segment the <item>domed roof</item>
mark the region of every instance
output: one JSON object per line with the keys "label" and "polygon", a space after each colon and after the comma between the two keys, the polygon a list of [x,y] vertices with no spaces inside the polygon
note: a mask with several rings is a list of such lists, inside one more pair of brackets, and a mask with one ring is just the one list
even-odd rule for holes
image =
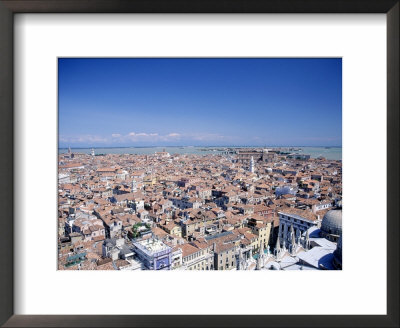
{"label": "domed roof", "polygon": [[333,254],[334,254],[334,260],[333,262],[335,267],[339,269],[343,268],[342,267],[342,235],[340,235],[337,245],[337,247]]}
{"label": "domed roof", "polygon": [[337,252],[340,256],[341,258],[342,252],[342,235],[340,235],[337,245],[337,250],[336,250]]}
{"label": "domed roof", "polygon": [[342,231],[342,211],[341,209],[339,210],[331,210],[326,213],[322,221],[321,225],[321,229],[324,233],[329,234],[337,235],[341,235]]}

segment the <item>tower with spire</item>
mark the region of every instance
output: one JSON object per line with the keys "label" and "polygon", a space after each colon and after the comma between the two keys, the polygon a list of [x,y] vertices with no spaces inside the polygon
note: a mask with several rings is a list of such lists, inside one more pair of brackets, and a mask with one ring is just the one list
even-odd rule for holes
{"label": "tower with spire", "polygon": [[293,224],[292,224],[290,229],[291,239],[291,244],[290,246],[292,255],[294,255],[296,251],[296,238],[293,226]]}
{"label": "tower with spire", "polygon": [[264,245],[265,244],[261,243],[259,253],[259,255],[257,259],[256,269],[259,270],[264,266]]}
{"label": "tower with spire", "polygon": [[304,247],[307,251],[309,249],[310,245],[309,234],[309,230],[308,231],[307,229],[304,243]]}
{"label": "tower with spire", "polygon": [[137,191],[137,184],[136,180],[132,180],[131,185],[131,192],[133,193]]}
{"label": "tower with spire", "polygon": [[280,238],[279,235],[278,235],[276,243],[275,250],[274,248],[275,257],[278,258],[281,252],[280,242]]}
{"label": "tower with spire", "polygon": [[250,160],[250,172],[253,173],[254,173],[254,160],[253,155]]}

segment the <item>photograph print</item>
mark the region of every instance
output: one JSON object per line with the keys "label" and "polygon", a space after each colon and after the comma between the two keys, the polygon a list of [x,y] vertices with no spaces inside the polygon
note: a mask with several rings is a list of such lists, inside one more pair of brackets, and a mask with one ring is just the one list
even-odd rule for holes
{"label": "photograph print", "polygon": [[58,217],[57,224],[58,270],[288,270],[342,270],[342,58],[58,58]]}

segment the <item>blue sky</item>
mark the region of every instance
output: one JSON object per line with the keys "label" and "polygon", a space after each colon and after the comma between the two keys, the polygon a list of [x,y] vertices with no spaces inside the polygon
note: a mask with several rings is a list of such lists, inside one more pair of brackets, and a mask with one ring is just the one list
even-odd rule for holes
{"label": "blue sky", "polygon": [[263,146],[342,146],[342,59],[242,59],[238,58],[224,59],[129,59],[119,59],[115,58],[97,59],[60,58],[58,63],[59,95],[59,147],[93,147],[193,145],[198,146],[214,145]]}

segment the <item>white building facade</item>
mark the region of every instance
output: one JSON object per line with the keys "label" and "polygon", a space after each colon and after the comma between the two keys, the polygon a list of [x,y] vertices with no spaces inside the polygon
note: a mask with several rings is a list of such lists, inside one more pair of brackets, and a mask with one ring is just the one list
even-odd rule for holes
{"label": "white building facade", "polygon": [[[313,226],[318,227],[320,226],[320,222],[319,218],[314,220],[302,216],[298,214],[282,211],[283,212],[278,212],[279,216],[279,230],[278,235],[280,239],[281,246],[285,246],[288,248],[292,245],[292,241],[295,240],[296,243],[300,244],[300,240],[303,233]],[[292,237],[294,233],[294,238]]]}

